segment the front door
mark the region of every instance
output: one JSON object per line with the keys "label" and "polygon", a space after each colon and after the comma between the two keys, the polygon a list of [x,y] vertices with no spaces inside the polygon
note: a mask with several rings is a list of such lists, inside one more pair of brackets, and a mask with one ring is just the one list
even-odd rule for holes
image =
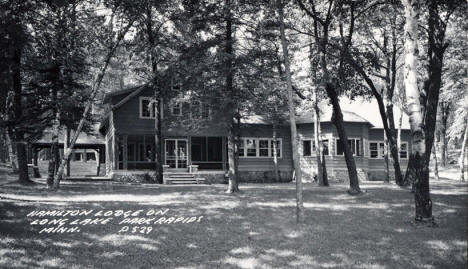
{"label": "front door", "polygon": [[165,139],[165,161],[166,165],[169,165],[169,168],[187,168],[187,162],[188,158],[187,145],[188,144],[186,139]]}

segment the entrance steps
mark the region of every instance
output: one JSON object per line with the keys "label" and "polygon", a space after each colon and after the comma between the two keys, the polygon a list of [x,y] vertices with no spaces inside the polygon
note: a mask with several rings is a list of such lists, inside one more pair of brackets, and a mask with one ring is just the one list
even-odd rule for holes
{"label": "entrance steps", "polygon": [[184,172],[165,172],[163,175],[163,183],[166,184],[201,184],[205,182],[205,178],[196,177],[196,175],[192,173]]}

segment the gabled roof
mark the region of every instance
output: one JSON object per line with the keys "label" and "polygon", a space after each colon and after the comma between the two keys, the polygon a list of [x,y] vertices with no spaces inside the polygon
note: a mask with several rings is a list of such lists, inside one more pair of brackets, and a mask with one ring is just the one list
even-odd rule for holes
{"label": "gabled roof", "polygon": [[[343,97],[340,100],[340,105],[343,110],[352,111],[356,114],[366,119],[371,124],[373,129],[383,129],[383,125],[378,106],[377,101],[373,98],[370,100],[366,100],[362,98],[356,98],[355,100],[351,100],[347,98]],[[398,128],[400,116],[402,116],[402,129],[409,130],[410,128],[408,115],[404,112],[396,105],[393,105],[393,111],[395,124],[395,128]]]}
{"label": "gabled roof", "polygon": [[[348,122],[365,123],[369,124],[371,128],[378,129],[382,129],[383,125],[381,119],[377,102],[373,98],[369,101],[362,98],[356,98],[353,100],[341,96],[340,101],[344,122]],[[141,85],[108,93],[105,95],[104,102],[109,102],[113,96],[127,95],[119,102],[112,107],[112,109],[118,108],[139,94],[143,90],[147,88],[147,85]],[[271,121],[267,118],[261,115],[249,115],[242,118],[241,122],[245,124],[271,124]],[[397,128],[400,115],[402,115],[402,129],[410,129],[408,116],[395,105],[393,108],[395,124]],[[320,104],[321,113],[320,118],[320,122],[331,122],[332,112],[332,107],[325,101]],[[304,113],[297,118],[297,124],[305,124],[314,122],[313,111]],[[101,125],[99,129],[105,128],[109,115],[106,115],[101,122]]]}
{"label": "gabled roof", "polygon": [[[351,122],[366,123],[372,126],[373,126],[369,121],[355,113],[351,111],[342,110],[343,118],[344,122]],[[314,122],[314,116],[312,112],[301,115],[297,120],[297,124],[301,124],[312,123]],[[332,114],[333,114],[331,109],[329,109],[321,113],[320,118],[320,122],[331,122],[332,120]]]}
{"label": "gabled roof", "polygon": [[113,91],[105,94],[103,101],[105,103],[109,102],[110,101],[112,97],[131,93],[137,90],[141,91],[142,85],[138,85],[140,86],[135,86],[124,89]]}

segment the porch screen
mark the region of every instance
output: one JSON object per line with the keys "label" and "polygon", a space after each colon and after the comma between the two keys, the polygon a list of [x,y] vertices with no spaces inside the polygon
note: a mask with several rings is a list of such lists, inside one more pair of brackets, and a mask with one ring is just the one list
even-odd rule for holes
{"label": "porch screen", "polygon": [[199,169],[222,169],[222,137],[191,137],[191,158],[193,164],[199,165]]}

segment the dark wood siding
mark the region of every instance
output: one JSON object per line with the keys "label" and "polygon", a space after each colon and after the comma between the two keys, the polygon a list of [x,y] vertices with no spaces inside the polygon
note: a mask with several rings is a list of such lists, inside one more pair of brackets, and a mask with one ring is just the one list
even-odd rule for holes
{"label": "dark wood siding", "polygon": [[[292,171],[292,151],[290,135],[290,130],[289,126],[279,126],[277,132],[277,138],[281,138],[282,142],[282,154],[281,158],[278,158],[279,171]],[[239,159],[239,171],[273,171],[274,165],[273,158],[257,157],[251,157],[247,158],[241,157]],[[257,124],[259,125],[246,125],[242,127],[241,132],[241,137],[256,138],[273,138],[273,129],[271,125]]]}

